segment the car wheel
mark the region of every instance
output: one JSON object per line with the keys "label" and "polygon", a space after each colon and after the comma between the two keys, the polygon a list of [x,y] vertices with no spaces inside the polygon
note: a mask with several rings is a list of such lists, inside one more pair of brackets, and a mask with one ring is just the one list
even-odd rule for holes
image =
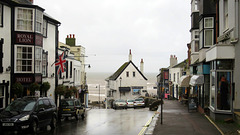
{"label": "car wheel", "polygon": [[50,126],[51,126],[51,129],[55,129],[57,125],[57,121],[56,117],[53,116]]}
{"label": "car wheel", "polygon": [[33,120],[33,122],[31,124],[30,131],[35,134],[37,131],[37,124],[35,120]]}

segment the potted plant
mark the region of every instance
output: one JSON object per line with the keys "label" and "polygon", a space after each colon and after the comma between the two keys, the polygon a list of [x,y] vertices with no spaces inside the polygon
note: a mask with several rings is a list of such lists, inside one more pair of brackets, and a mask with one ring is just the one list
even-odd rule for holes
{"label": "potted plant", "polygon": [[38,83],[34,82],[35,83],[30,84],[29,89],[31,93],[31,95],[35,95],[35,91],[41,90],[40,89],[40,85]]}
{"label": "potted plant", "polygon": [[45,97],[47,92],[50,88],[51,87],[49,82],[43,82],[42,87],[41,85],[42,91],[44,93]]}
{"label": "potted plant", "polygon": [[12,86],[12,88],[14,92],[14,96],[15,98],[20,97],[21,97],[21,96],[23,92],[23,87],[21,83],[19,82],[15,82]]}
{"label": "potted plant", "polygon": [[58,85],[55,89],[55,93],[59,95],[64,95],[66,90],[66,87],[63,85]]}
{"label": "potted plant", "polygon": [[71,88],[67,88],[64,95],[66,99],[67,98],[68,98],[72,96],[73,94],[73,89]]}

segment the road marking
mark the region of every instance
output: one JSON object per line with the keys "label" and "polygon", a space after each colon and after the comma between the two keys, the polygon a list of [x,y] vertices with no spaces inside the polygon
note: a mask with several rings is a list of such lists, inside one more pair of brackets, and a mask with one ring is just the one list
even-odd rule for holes
{"label": "road marking", "polygon": [[149,126],[156,113],[153,114],[153,115],[148,121],[139,133],[138,135],[143,135],[144,134],[146,130]]}
{"label": "road marking", "polygon": [[210,122],[211,123],[214,125],[221,134],[221,135],[225,135],[224,134],[220,128],[210,119],[206,114],[205,116]]}

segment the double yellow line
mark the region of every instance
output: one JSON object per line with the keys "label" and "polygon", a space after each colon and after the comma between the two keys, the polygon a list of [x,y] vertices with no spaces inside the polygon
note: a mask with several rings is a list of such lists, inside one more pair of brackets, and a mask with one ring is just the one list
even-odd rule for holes
{"label": "double yellow line", "polygon": [[148,121],[144,126],[141,131],[140,131],[138,135],[143,135],[144,134],[146,130],[149,126],[152,120],[155,116],[156,113],[154,113],[154,114]]}

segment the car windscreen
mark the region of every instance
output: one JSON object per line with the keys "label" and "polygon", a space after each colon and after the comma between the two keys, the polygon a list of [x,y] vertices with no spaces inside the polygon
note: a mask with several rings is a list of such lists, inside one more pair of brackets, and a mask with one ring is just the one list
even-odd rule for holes
{"label": "car windscreen", "polygon": [[6,107],[5,111],[15,111],[19,112],[26,111],[31,111],[33,109],[36,102],[37,101],[31,100],[15,100],[15,101],[11,103],[11,104]]}
{"label": "car windscreen", "polygon": [[143,99],[135,99],[135,101],[143,101]]}
{"label": "car windscreen", "polygon": [[125,102],[125,100],[119,100],[116,102]]}
{"label": "car windscreen", "polygon": [[62,100],[61,103],[62,106],[74,106],[74,101],[72,100]]}

